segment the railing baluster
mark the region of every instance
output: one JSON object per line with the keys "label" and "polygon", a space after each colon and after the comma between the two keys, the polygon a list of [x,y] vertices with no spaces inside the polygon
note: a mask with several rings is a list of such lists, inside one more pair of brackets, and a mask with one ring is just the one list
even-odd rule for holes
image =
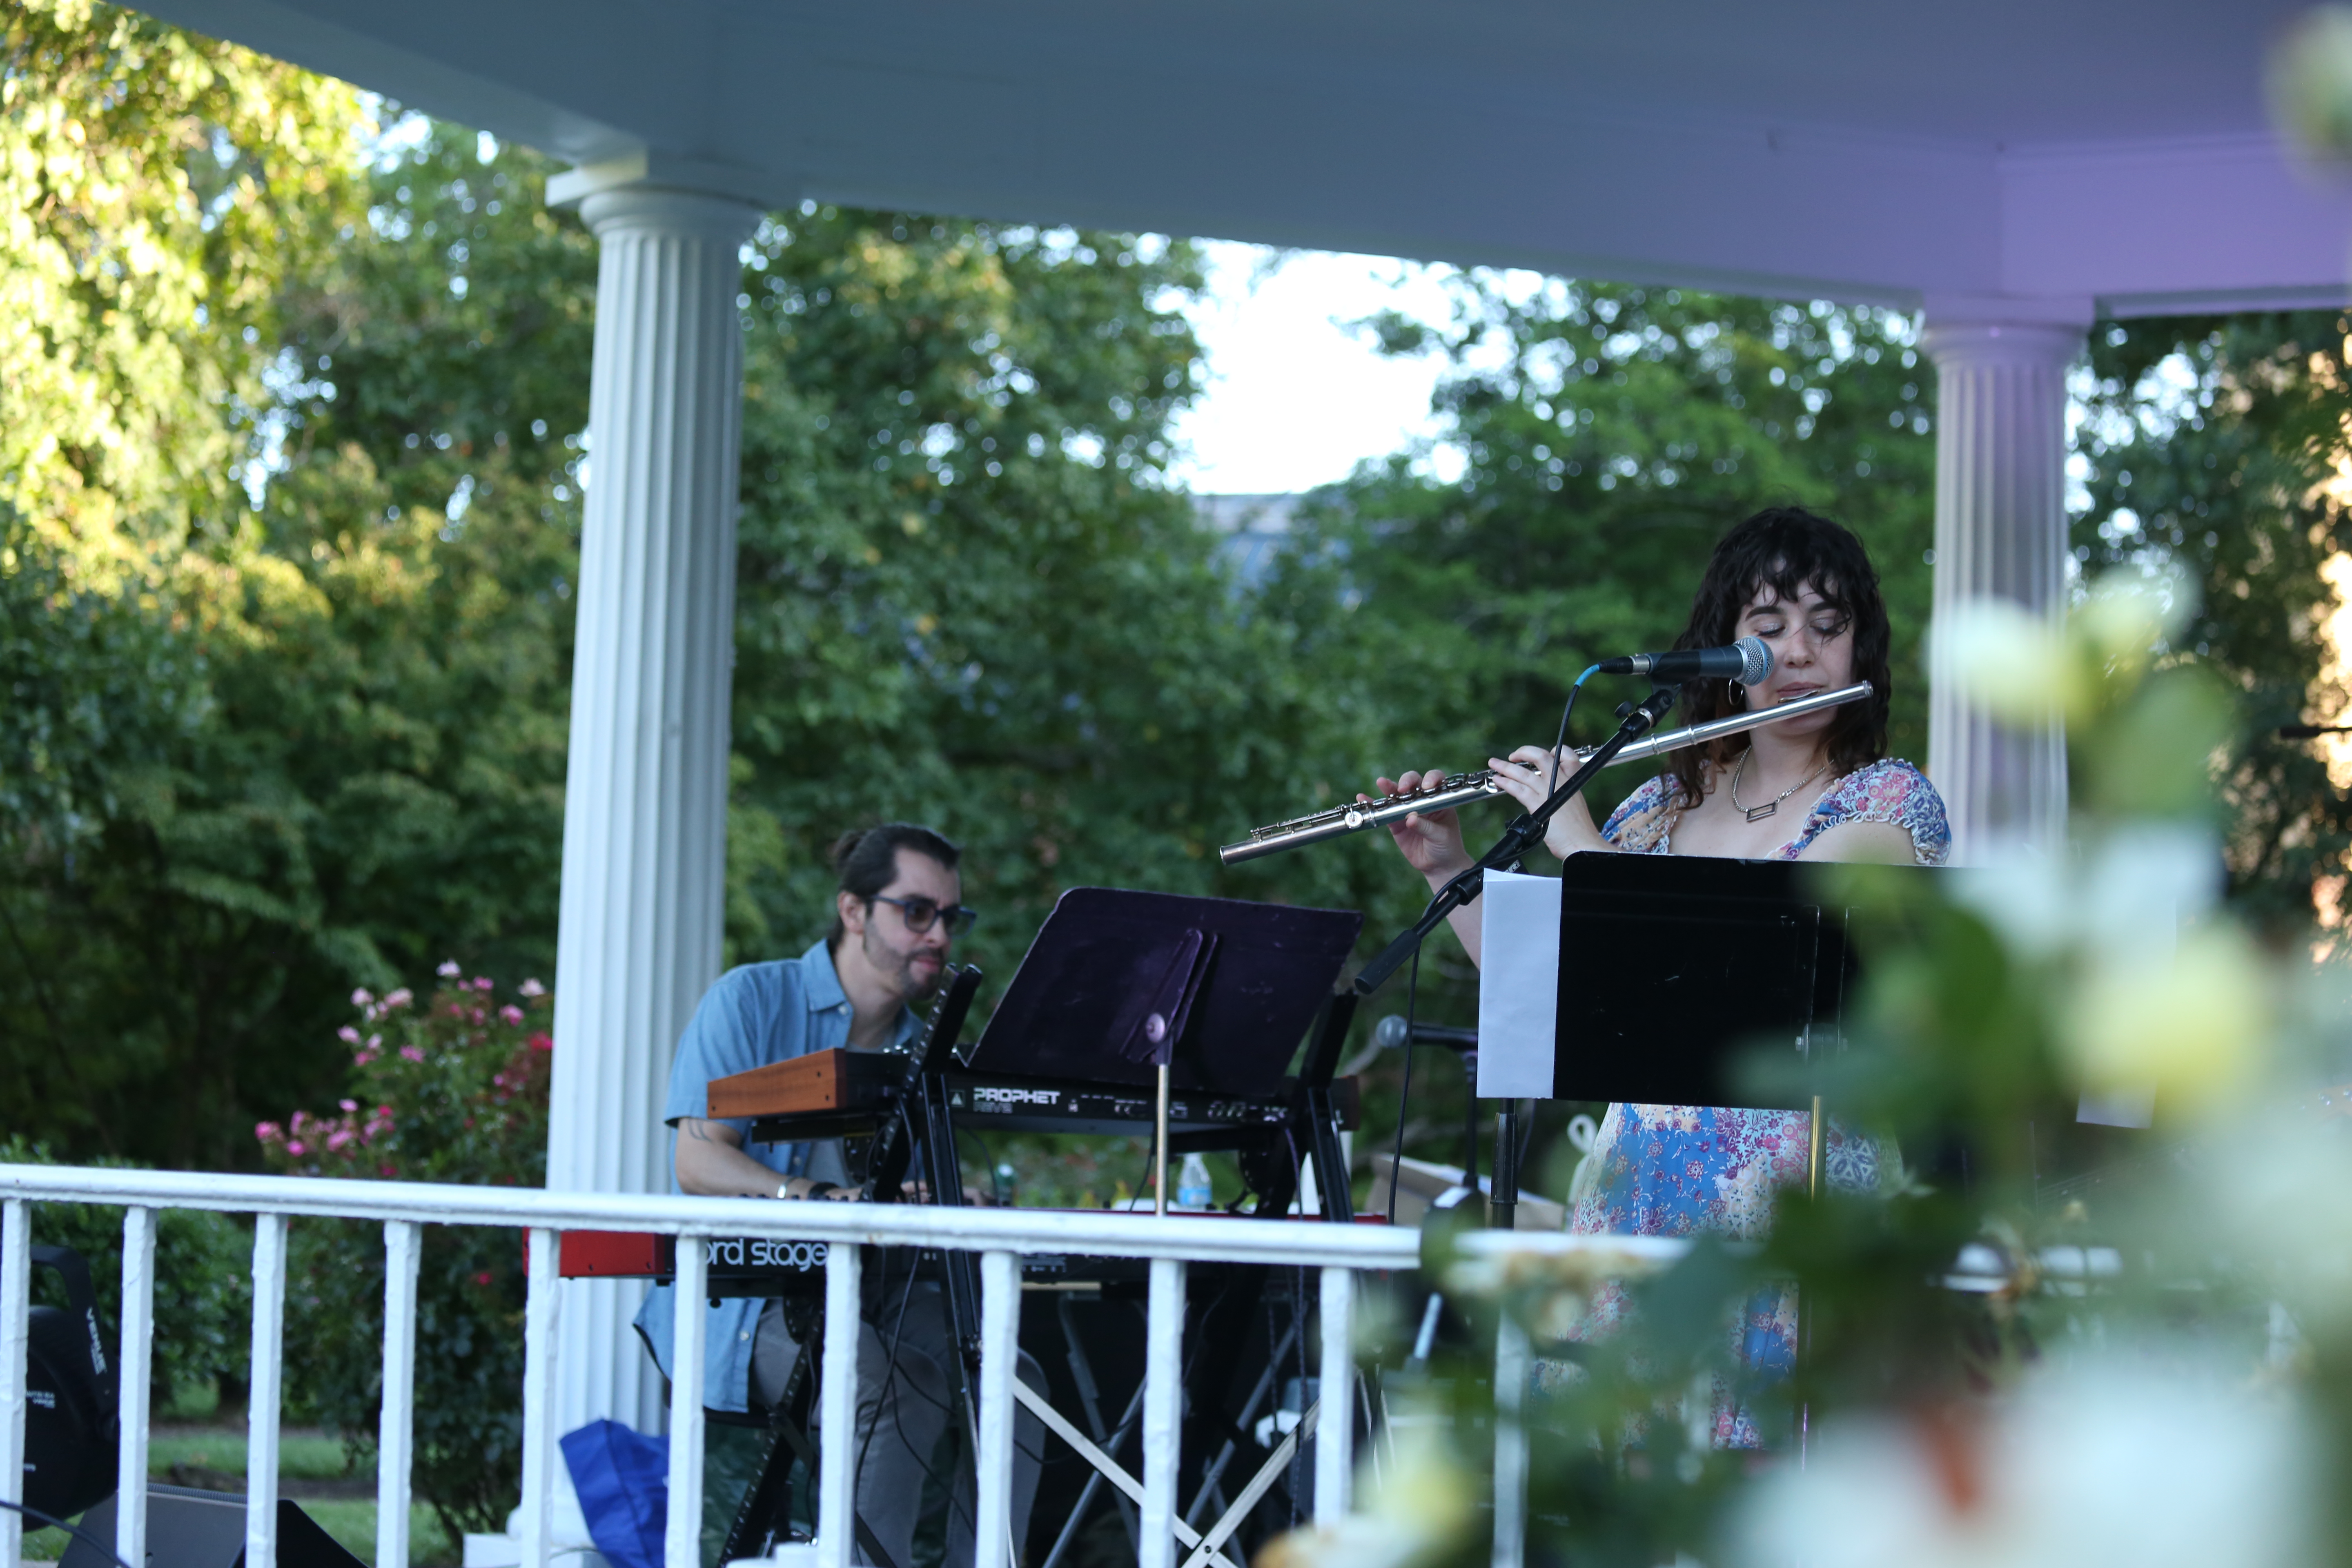
{"label": "railing baluster", "polygon": [[1316,1436],[1314,1521],[1319,1527],[1338,1524],[1349,1511],[1353,1454],[1354,1368],[1352,1358],[1352,1323],[1353,1272],[1343,1267],[1325,1267],[1320,1273],[1320,1337],[1318,1396],[1320,1411]]}
{"label": "railing baluster", "polygon": [[1495,1380],[1496,1430],[1495,1449],[1493,1568],[1522,1568],[1524,1552],[1528,1456],[1521,1413],[1530,1369],[1529,1344],[1523,1328],[1506,1312],[1497,1333]]}
{"label": "railing baluster", "polygon": [[677,1238],[675,1259],[675,1302],[668,1457],[666,1568],[700,1568],[704,1450],[703,1392],[705,1351],[709,1314],[707,1310],[709,1248],[704,1237],[682,1234]]}
{"label": "railing baluster", "polygon": [[851,1568],[855,1543],[855,1438],[861,1320],[861,1250],[856,1244],[834,1243],[826,1257],[825,1308],[820,1384],[817,1568]]}
{"label": "railing baluster", "polygon": [[[24,1448],[30,1297],[30,1204],[11,1198],[0,1204],[0,1491],[13,1503],[23,1500]],[[24,1519],[12,1510],[0,1510],[0,1568],[19,1568]]]}
{"label": "railing baluster", "polygon": [[408,1568],[410,1551],[409,1518],[413,1464],[414,1399],[416,1356],[416,1314],[422,1230],[415,1221],[387,1221],[383,1232],[386,1259],[375,1568]]}
{"label": "railing baluster", "polygon": [[246,1568],[275,1568],[279,1458],[279,1423],[283,1380],[283,1316],[289,1220],[284,1214],[257,1214],[253,1261],[253,1310],[249,1376]]}
{"label": "railing baluster", "polygon": [[1014,1432],[1013,1384],[1016,1373],[1021,1283],[1018,1254],[993,1250],[982,1254],[982,1354],[978,1442],[975,1568],[1011,1568],[1018,1557],[1011,1536]]}
{"label": "railing baluster", "polygon": [[118,1363],[120,1436],[114,1551],[126,1563],[146,1563],[149,1428],[152,1373],[156,1210],[133,1205],[125,1210]]}
{"label": "railing baluster", "polygon": [[529,1231],[525,1332],[520,1531],[520,1568],[548,1568],[556,1446],[553,1430],[555,1350],[559,1301],[559,1233],[546,1227]]}
{"label": "railing baluster", "polygon": [[1144,1498],[1139,1524],[1139,1568],[1174,1568],[1177,1474],[1181,1453],[1182,1331],[1185,1310],[1185,1265],[1175,1259],[1155,1258],[1150,1264],[1145,1403],[1143,1419]]}

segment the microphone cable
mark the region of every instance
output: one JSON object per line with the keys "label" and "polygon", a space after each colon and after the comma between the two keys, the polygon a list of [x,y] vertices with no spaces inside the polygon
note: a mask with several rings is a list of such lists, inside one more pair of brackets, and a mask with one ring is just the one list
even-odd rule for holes
{"label": "microphone cable", "polygon": [[1572,685],[1564,707],[1554,746],[1551,750],[1551,759],[1546,791],[1547,797],[1558,788],[1559,778],[1559,754],[1565,744],[1570,716],[1584,683],[1600,670],[1600,665],[1596,663],[1587,668]]}

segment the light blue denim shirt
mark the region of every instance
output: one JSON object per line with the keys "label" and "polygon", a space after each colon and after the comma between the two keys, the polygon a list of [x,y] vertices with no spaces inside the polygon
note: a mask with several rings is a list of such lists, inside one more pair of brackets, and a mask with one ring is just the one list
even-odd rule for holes
{"label": "light blue denim shirt", "polygon": [[[824,941],[797,958],[742,966],[724,973],[707,992],[680,1038],[661,1116],[669,1128],[672,1183],[676,1191],[676,1125],[680,1118],[708,1119],[707,1087],[714,1079],[847,1044],[853,1012]],[[747,1411],[753,1332],[762,1303],[758,1298],[727,1298],[708,1310],[704,1402],[709,1409],[740,1413]],[[668,1377],[674,1337],[675,1288],[656,1286],[634,1321],[663,1374]],[[779,1181],[803,1173],[813,1148],[809,1143],[746,1144],[743,1152],[778,1173]],[[919,1019],[902,1006],[892,1043],[902,1046],[919,1031]],[[730,1120],[725,1123],[749,1137],[749,1120]]]}

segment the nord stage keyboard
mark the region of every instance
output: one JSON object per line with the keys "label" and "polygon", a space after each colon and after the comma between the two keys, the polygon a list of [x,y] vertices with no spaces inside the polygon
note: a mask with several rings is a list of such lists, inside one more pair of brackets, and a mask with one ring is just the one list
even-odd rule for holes
{"label": "nord stage keyboard", "polygon": [[[705,1239],[710,1297],[822,1297],[828,1248],[826,1242],[740,1237]],[[675,1278],[675,1237],[650,1233],[573,1231],[561,1235],[558,1274],[563,1278],[646,1278],[666,1284]],[[1148,1263],[1141,1259],[1039,1254],[1021,1258],[1024,1286],[1038,1289],[1132,1286],[1139,1289],[1148,1282]],[[926,1247],[919,1253],[919,1270],[936,1271],[941,1254]]]}

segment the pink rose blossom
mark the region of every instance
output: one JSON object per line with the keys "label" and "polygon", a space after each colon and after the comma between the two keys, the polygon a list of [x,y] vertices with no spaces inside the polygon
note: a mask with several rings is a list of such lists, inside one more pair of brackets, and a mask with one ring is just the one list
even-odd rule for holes
{"label": "pink rose blossom", "polygon": [[357,1101],[350,1099],[343,1099],[339,1101],[339,1108],[346,1112],[355,1112],[358,1109]]}
{"label": "pink rose blossom", "polygon": [[379,1049],[382,1044],[382,1037],[379,1033],[370,1035],[365,1043],[367,1047],[371,1052]]}
{"label": "pink rose blossom", "polygon": [[346,1025],[338,1029],[337,1034],[338,1037],[349,1044],[357,1045],[361,1037],[355,1027]]}
{"label": "pink rose blossom", "polygon": [[484,1009],[478,1007],[471,1010],[470,1015],[470,1021],[478,1026],[486,1022],[487,1015]]}
{"label": "pink rose blossom", "polygon": [[257,1141],[267,1142],[282,1137],[283,1133],[282,1129],[278,1122],[265,1121],[256,1124],[254,1131]]}
{"label": "pink rose blossom", "polygon": [[551,1051],[553,1043],[551,1036],[543,1032],[530,1036],[526,1043],[530,1049],[541,1051]]}
{"label": "pink rose blossom", "polygon": [[399,1054],[404,1059],[420,1064],[425,1059],[425,1053],[422,1048],[412,1045],[401,1047]]}
{"label": "pink rose blossom", "polygon": [[524,1023],[525,1016],[519,1006],[509,1004],[501,1007],[499,1014],[501,1020],[511,1026]]}
{"label": "pink rose blossom", "polygon": [[487,992],[494,989],[494,983],[488,976],[476,976],[471,984],[476,990]]}
{"label": "pink rose blossom", "polygon": [[446,961],[436,968],[436,974],[445,978],[454,978],[461,973],[461,968],[453,958]]}
{"label": "pink rose blossom", "polygon": [[372,994],[364,988],[357,988],[351,994],[351,1004],[357,1008],[367,1005],[373,999]]}
{"label": "pink rose blossom", "polygon": [[545,988],[537,978],[528,978],[519,986],[520,994],[526,997],[536,997],[545,994]]}
{"label": "pink rose blossom", "polygon": [[376,1060],[378,1053],[373,1049],[364,1049],[354,1054],[352,1060],[354,1067],[365,1067]]}
{"label": "pink rose blossom", "polygon": [[289,1154],[297,1156],[304,1154],[308,1152],[306,1144],[300,1141],[297,1140],[288,1142],[287,1150]]}
{"label": "pink rose blossom", "polygon": [[329,1152],[340,1152],[350,1144],[353,1140],[353,1135],[349,1130],[339,1130],[329,1135],[326,1145]]}
{"label": "pink rose blossom", "polygon": [[388,1009],[407,1005],[414,1000],[413,994],[407,987],[401,987],[389,994],[383,1000],[383,1006]]}

